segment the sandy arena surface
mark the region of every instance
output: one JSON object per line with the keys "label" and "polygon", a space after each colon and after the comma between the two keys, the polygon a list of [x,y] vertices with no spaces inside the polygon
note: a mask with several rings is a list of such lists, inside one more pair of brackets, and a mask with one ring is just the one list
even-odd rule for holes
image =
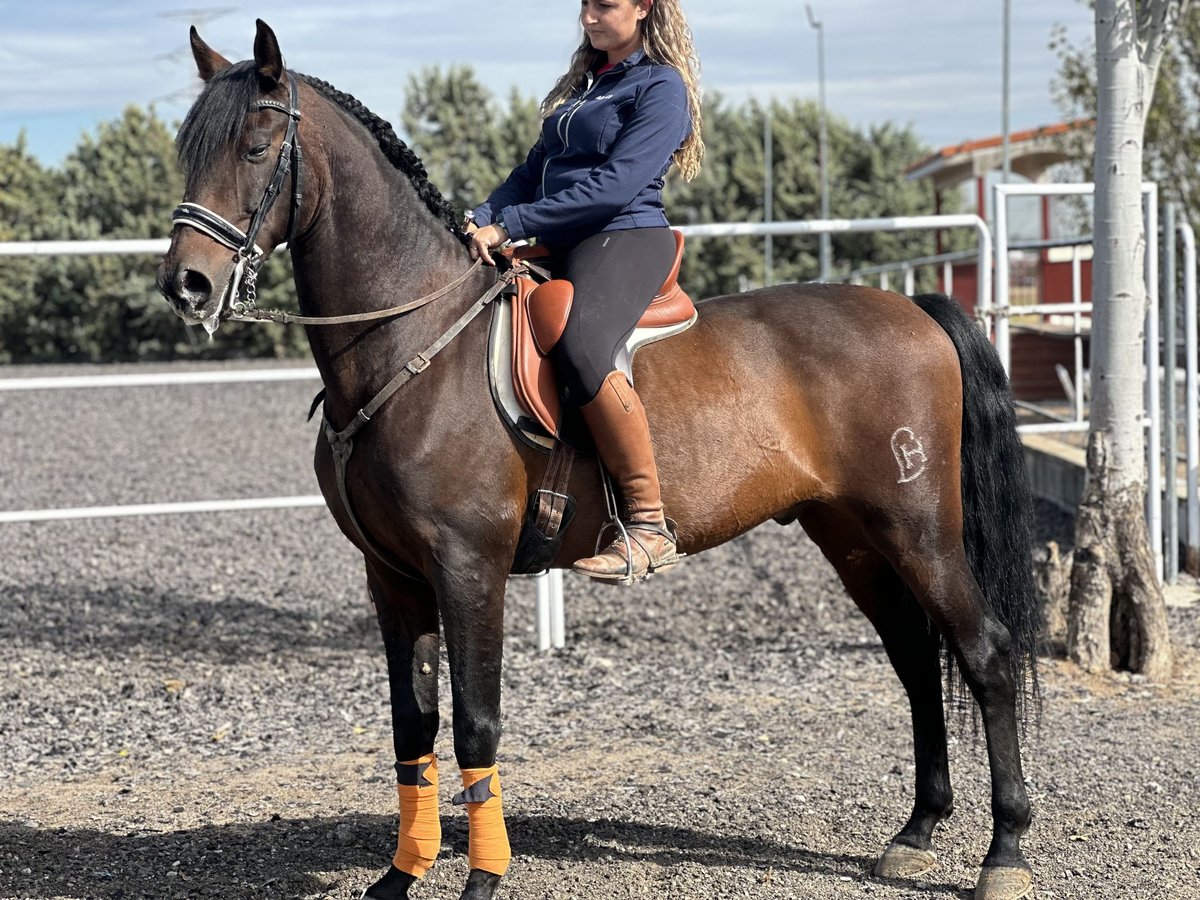
{"label": "sandy arena surface", "polygon": [[[385,665],[357,556],[322,508],[0,526],[0,898],[353,898],[385,868],[394,845],[395,797]],[[910,809],[913,773],[908,705],[876,637],[803,532],[770,524],[634,590],[606,588],[567,576],[567,649],[536,652],[532,581],[512,580],[506,622],[504,736],[499,753],[514,860],[501,892],[503,898],[923,898],[968,898],[991,831],[984,750],[967,725],[950,747],[957,812],[936,834],[940,866],[917,882],[877,881],[869,868]],[[1200,898],[1200,612],[1193,587],[1171,593],[1178,672],[1169,685],[1122,677],[1086,678],[1063,662],[1043,659],[1044,715],[1024,749],[1036,820],[1025,842],[1040,898]],[[296,383],[0,394],[3,509],[316,494],[310,462],[316,426],[303,420],[316,383]],[[412,893],[421,900],[455,900],[466,876],[466,817],[447,802],[458,786],[450,739],[448,676],[443,672],[442,780],[444,845],[438,865]],[[61,368],[9,371],[9,375],[81,373]],[[1062,518],[1045,515],[1043,533],[1062,531]]]}

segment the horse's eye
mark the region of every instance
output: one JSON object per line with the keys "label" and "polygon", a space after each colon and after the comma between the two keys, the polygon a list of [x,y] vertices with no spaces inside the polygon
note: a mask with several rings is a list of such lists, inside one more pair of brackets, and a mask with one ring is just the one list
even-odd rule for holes
{"label": "horse's eye", "polygon": [[270,145],[268,144],[262,144],[252,148],[246,155],[246,158],[252,160],[260,160],[265,157]]}

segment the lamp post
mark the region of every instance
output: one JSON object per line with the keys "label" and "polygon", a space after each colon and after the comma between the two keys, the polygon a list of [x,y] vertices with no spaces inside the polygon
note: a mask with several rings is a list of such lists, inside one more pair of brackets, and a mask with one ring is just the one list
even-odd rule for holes
{"label": "lamp post", "polygon": [[1011,179],[1009,106],[1010,102],[1010,82],[1011,0],[1003,0],[1002,53],[1003,59],[1002,78],[1002,180],[1005,184]]}
{"label": "lamp post", "polygon": [[[823,32],[823,23],[815,19],[811,5],[806,2],[805,7],[809,24],[817,33],[818,62],[819,112],[819,158],[821,219],[828,220],[830,215],[829,206],[827,162],[827,138],[826,119]],[[831,237],[829,233],[821,233],[820,238],[819,263],[820,267],[820,281],[828,281],[830,276],[831,260]]]}

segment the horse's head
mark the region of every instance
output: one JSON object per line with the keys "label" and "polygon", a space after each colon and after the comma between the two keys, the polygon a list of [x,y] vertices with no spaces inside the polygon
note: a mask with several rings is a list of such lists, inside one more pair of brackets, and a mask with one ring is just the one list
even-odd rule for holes
{"label": "horse's head", "polygon": [[284,67],[277,40],[270,27],[258,19],[253,59],[234,64],[209,47],[192,27],[191,48],[205,88],[186,116],[177,138],[178,152],[186,174],[185,202],[174,211],[171,244],[159,268],[158,287],[179,316],[191,324],[202,323],[211,333],[236,302],[243,278],[251,287],[262,259],[299,227],[302,175],[299,148],[298,82]]}

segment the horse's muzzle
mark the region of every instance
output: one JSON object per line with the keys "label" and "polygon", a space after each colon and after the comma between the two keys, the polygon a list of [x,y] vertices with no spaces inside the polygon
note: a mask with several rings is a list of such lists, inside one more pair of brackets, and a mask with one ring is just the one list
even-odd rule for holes
{"label": "horse's muzzle", "polygon": [[156,281],[158,289],[180,317],[192,324],[198,323],[211,316],[215,307],[213,303],[214,295],[212,280],[205,274],[197,270],[188,268],[181,263],[170,264],[165,258],[159,268]]}

